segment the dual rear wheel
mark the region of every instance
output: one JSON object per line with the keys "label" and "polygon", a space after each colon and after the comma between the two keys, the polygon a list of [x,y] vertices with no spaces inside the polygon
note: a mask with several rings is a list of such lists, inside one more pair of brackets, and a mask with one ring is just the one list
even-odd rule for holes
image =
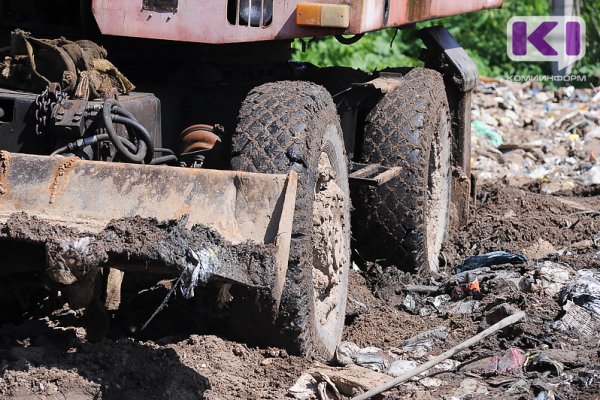
{"label": "dual rear wheel", "polygon": [[[262,85],[252,90],[242,105],[233,144],[232,167],[237,170],[266,173],[286,173],[294,169],[298,174],[298,187],[286,284],[276,319],[265,331],[270,343],[281,345],[296,353],[327,358],[332,355],[341,338],[344,325],[350,263],[350,225],[351,197],[348,179],[348,164],[340,122],[331,95],[322,87],[308,82],[282,81]],[[368,116],[359,161],[403,168],[400,177],[378,188],[360,188],[353,193],[353,234],[357,241],[357,251],[367,256],[384,259],[402,268],[437,270],[437,259],[448,224],[450,177],[450,147],[448,109],[441,75],[429,70],[415,69],[406,75],[403,85],[381,99]]]}

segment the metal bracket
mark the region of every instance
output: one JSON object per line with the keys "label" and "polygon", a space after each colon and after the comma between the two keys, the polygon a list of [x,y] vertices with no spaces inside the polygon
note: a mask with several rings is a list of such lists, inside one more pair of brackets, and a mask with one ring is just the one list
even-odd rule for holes
{"label": "metal bracket", "polygon": [[[431,68],[439,70],[442,72],[453,72],[461,79],[455,80],[455,84],[461,92],[465,92],[470,91],[475,88],[479,80],[479,75],[476,66],[474,62],[451,34],[442,26],[433,26],[419,31],[418,35],[424,43],[427,49],[426,52],[432,55],[442,55],[451,64],[444,66],[438,61],[437,68],[432,66]],[[425,58],[427,63],[429,57],[425,54],[421,58]]]}
{"label": "metal bracket", "polygon": [[379,164],[367,164],[351,162],[350,168],[351,172],[349,176],[349,181],[354,184],[373,186],[380,186],[398,176],[401,171],[401,167],[386,167]]}
{"label": "metal bracket", "polygon": [[71,100],[66,100],[59,104],[59,105],[55,111],[55,127],[66,128],[72,131],[72,135],[81,136],[85,129],[85,115],[88,102],[87,100],[77,100],[73,99]]}

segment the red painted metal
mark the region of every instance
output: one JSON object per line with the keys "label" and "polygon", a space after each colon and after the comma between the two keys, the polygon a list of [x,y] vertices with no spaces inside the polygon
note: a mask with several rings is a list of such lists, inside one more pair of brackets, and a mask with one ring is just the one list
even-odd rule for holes
{"label": "red painted metal", "polygon": [[[330,29],[297,26],[295,22],[296,5],[304,0],[275,0],[273,6],[273,19],[270,25],[262,27],[251,27],[230,24],[227,19],[227,0],[178,0],[177,11],[167,11],[143,10],[142,0],[93,0],[93,14],[102,33],[110,35],[206,43],[233,43],[343,34],[355,34],[392,27],[397,27],[421,21],[493,8],[500,8],[503,0],[310,0],[314,2],[337,4],[347,4],[351,6],[350,25],[347,29]],[[386,13],[386,2],[389,6]]]}

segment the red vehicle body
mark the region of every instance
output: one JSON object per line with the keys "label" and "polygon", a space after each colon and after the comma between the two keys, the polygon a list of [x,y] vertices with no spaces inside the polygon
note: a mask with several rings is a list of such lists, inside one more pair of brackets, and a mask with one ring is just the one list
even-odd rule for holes
{"label": "red vehicle body", "polygon": [[[361,33],[394,27],[399,27],[422,21],[498,7],[502,5],[502,0],[463,0],[459,1],[443,0],[320,0],[313,3],[348,5],[350,15],[348,27],[335,29],[318,27],[300,26],[296,23],[296,12],[298,5],[307,2],[300,0],[239,0],[235,1],[181,0],[144,1],[140,8],[141,0],[93,0],[92,11],[102,34],[122,36],[217,44],[299,38],[303,37]],[[243,3],[253,2],[251,6],[265,11],[261,14],[269,14],[273,20],[262,20],[255,24],[247,23],[228,14],[228,8],[243,9]]]}

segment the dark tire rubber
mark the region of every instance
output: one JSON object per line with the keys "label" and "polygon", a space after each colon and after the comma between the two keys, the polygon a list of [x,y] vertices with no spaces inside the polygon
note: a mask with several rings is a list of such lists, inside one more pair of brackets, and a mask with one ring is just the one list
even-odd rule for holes
{"label": "dark tire rubber", "polygon": [[[358,161],[365,163],[375,163],[390,167],[401,166],[400,176],[379,187],[362,186],[353,191],[353,226],[361,226],[353,234],[356,240],[355,245],[360,255],[368,259],[378,259],[383,264],[394,265],[403,270],[426,272],[437,272],[440,247],[447,231],[450,196],[450,138],[449,111],[443,80],[440,74],[433,70],[414,68],[403,77],[403,83],[395,90],[385,95],[367,116],[361,152],[357,156]],[[444,193],[433,201],[431,190]],[[432,186],[432,176],[436,176],[436,181]]]}
{"label": "dark tire rubber", "polygon": [[[262,333],[269,343],[285,347],[293,354],[310,355],[322,358],[330,358],[341,338],[344,323],[350,256],[350,197],[347,174],[347,162],[339,119],[330,95],[323,87],[307,82],[282,81],[261,85],[250,92],[241,107],[236,132],[233,138],[232,167],[236,170],[267,173],[286,173],[294,169],[298,174],[298,184],[291,245],[286,281],[278,314],[275,324]],[[344,231],[346,246],[343,250],[347,259],[343,267],[338,298],[339,303],[330,325],[323,332],[315,315],[316,303],[313,276],[313,249],[320,244],[313,226],[313,209],[319,182],[318,171],[320,159],[322,153],[327,153],[336,176],[335,181],[345,196],[343,211],[346,219]]]}

